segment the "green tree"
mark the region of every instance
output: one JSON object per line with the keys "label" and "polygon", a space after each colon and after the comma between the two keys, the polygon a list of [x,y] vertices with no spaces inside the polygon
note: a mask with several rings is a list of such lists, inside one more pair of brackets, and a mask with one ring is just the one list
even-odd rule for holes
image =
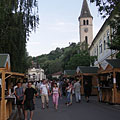
{"label": "green tree", "polygon": [[75,55],[71,57],[67,64],[65,65],[65,69],[76,69],[78,65],[79,66],[90,66],[90,56],[88,52],[86,51],[80,51],[80,53],[79,54],[75,54]]}
{"label": "green tree", "polygon": [[112,40],[110,44],[109,45],[110,49],[117,50],[119,50],[120,52],[120,1],[118,0],[90,0],[90,2],[95,2],[96,4],[97,7],[98,5],[98,10],[104,19],[107,15],[108,17],[110,14],[113,18],[109,23],[109,24],[114,31],[113,32],[111,36]]}
{"label": "green tree", "polygon": [[55,60],[50,62],[48,69],[49,69],[49,74],[52,74],[57,72],[62,71],[61,65],[61,61],[58,59]]}
{"label": "green tree", "polygon": [[39,18],[37,15],[37,1],[35,0],[0,0],[0,53],[9,53],[11,58],[11,63],[12,71],[23,72],[25,72],[27,67],[26,62],[28,56],[26,50],[26,44],[29,37],[30,32],[36,28],[38,24]]}

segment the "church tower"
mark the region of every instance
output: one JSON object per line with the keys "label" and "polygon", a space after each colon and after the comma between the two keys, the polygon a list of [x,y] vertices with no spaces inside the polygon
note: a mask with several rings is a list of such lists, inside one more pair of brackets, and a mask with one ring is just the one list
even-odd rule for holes
{"label": "church tower", "polygon": [[89,45],[87,46],[90,46],[92,42],[93,38],[93,18],[90,12],[87,1],[85,0],[83,0],[83,3],[81,13],[78,19],[79,23],[79,29],[80,39],[80,43],[85,43]]}

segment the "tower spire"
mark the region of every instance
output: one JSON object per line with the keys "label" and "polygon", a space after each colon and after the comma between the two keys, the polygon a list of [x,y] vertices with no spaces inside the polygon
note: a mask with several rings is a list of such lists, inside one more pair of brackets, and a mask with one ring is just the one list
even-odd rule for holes
{"label": "tower spire", "polygon": [[83,2],[81,13],[79,19],[82,18],[90,17],[93,18],[90,12],[87,1],[85,0]]}
{"label": "tower spire", "polygon": [[79,23],[79,30],[80,38],[80,42],[83,47],[84,48],[86,47],[84,47],[87,43],[88,47],[90,46],[93,39],[93,18],[90,12],[88,5],[87,0],[83,0],[82,9],[81,8],[81,13],[78,19]]}

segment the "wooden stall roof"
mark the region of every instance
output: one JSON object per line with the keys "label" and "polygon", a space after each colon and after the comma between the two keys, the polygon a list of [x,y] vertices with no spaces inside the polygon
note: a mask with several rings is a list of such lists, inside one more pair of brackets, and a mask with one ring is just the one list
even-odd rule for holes
{"label": "wooden stall roof", "polygon": [[94,67],[86,66],[78,66],[76,72],[77,70],[77,74],[88,75],[90,75],[97,74],[98,70],[98,67]]}
{"label": "wooden stall roof", "polygon": [[112,72],[113,72],[113,70],[116,72],[120,72],[120,59],[107,59],[103,61],[104,62],[99,65],[100,67],[98,73],[101,74]]}
{"label": "wooden stall roof", "polygon": [[64,75],[75,75],[76,71],[77,70],[64,70]]}
{"label": "wooden stall roof", "polygon": [[4,67],[7,71],[10,71],[10,58],[9,54],[0,54],[0,70],[3,70]]}
{"label": "wooden stall roof", "polygon": [[106,60],[108,63],[110,65],[114,68],[120,68],[120,59],[106,59]]}
{"label": "wooden stall roof", "polygon": [[64,70],[64,77],[67,76],[74,76],[76,74],[76,70]]}

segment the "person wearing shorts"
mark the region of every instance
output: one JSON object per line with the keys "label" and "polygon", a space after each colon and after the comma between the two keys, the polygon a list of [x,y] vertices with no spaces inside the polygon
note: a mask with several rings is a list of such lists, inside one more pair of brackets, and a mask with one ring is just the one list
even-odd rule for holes
{"label": "person wearing shorts", "polygon": [[32,83],[30,82],[28,82],[28,88],[26,88],[24,95],[24,99],[22,104],[24,104],[25,118],[25,120],[27,120],[27,112],[29,109],[30,113],[30,120],[32,120],[33,114],[33,110],[35,110],[34,96],[36,95],[37,96],[38,95],[36,90],[33,88],[32,87]]}
{"label": "person wearing shorts", "polygon": [[43,84],[40,86],[40,90],[42,103],[42,109],[46,108],[45,107],[45,101],[46,103],[47,109],[49,106],[48,107],[49,98],[48,97],[49,89],[47,85],[45,80],[43,80]]}
{"label": "person wearing shorts", "polygon": [[16,102],[16,104],[18,109],[19,119],[23,119],[21,117],[22,115],[21,110],[21,108],[24,115],[24,106],[22,104],[24,96],[24,94],[22,86],[20,82],[19,83],[18,81],[17,86],[15,90]]}

